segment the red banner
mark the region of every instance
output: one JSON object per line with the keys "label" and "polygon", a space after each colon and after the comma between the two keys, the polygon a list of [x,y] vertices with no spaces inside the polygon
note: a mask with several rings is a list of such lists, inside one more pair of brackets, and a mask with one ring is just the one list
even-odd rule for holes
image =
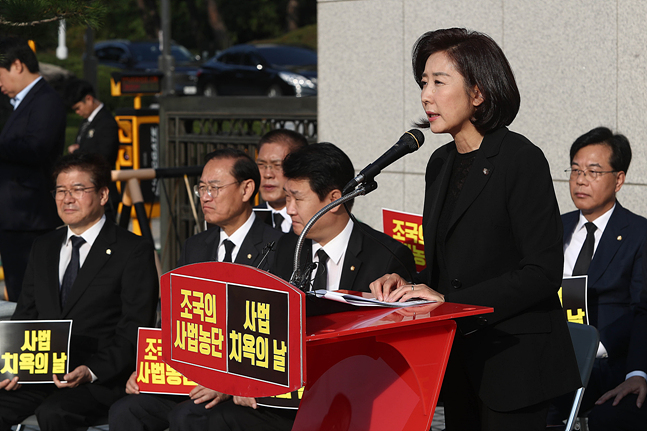
{"label": "red banner", "polygon": [[421,215],[392,210],[386,209],[382,209],[383,219],[383,232],[388,235],[399,241],[411,249],[414,256],[417,271],[420,272],[426,267],[426,262],[424,250],[424,243],[422,221]]}

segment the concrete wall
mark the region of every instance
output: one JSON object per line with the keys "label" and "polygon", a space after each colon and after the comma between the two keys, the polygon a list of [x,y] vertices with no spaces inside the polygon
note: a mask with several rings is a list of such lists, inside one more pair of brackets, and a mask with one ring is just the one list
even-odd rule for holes
{"label": "concrete wall", "polygon": [[[647,1],[553,0],[496,0],[436,2],[425,0],[318,0],[319,105],[318,110],[319,140],[335,143],[348,153],[358,171],[389,148],[414,121],[424,116],[419,91],[411,70],[411,48],[418,37],[426,31],[449,27],[464,27],[487,33],[502,47],[515,73],[522,99],[520,113],[509,128],[526,136],[543,150],[549,160],[561,211],[566,212],[575,209],[569,196],[567,176],[563,171],[569,167],[568,150],[575,138],[594,127],[603,125],[626,135],[632,144],[633,158],[625,185],[619,194],[619,200],[632,211],[647,216],[647,48]],[[379,190],[356,200],[355,211],[358,217],[377,228],[381,228],[381,207],[422,213],[425,164],[434,149],[451,140],[451,135],[434,135],[425,130],[426,141],[423,148],[396,163],[378,177]]]}

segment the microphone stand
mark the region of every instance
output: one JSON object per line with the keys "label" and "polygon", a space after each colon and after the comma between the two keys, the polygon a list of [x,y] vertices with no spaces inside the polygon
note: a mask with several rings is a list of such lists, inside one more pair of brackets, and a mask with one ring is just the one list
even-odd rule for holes
{"label": "microphone stand", "polygon": [[[305,291],[304,275],[301,271],[299,267],[303,245],[307,234],[314,224],[324,215],[332,209],[358,196],[365,195],[375,190],[378,185],[373,179],[368,182],[361,184],[354,190],[344,195],[340,198],[324,207],[315,214],[307,223],[299,237],[295,251],[293,266],[293,272],[290,279],[290,283]],[[308,276],[313,268],[310,268],[310,271],[306,271]],[[307,290],[311,292],[311,285]]]}

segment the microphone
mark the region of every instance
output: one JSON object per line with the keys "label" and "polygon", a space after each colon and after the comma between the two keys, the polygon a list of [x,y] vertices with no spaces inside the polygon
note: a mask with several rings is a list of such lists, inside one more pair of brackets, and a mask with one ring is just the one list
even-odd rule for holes
{"label": "microphone", "polygon": [[383,169],[398,160],[405,155],[417,150],[424,144],[424,135],[419,129],[411,129],[400,137],[399,141],[395,144],[374,162],[365,167],[359,174],[344,187],[343,195],[355,189],[360,184],[372,181]]}

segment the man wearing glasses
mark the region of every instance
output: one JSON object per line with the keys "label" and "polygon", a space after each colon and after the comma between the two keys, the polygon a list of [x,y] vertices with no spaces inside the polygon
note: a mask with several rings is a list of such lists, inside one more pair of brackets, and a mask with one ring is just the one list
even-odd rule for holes
{"label": "man wearing glasses", "polygon": [[55,188],[53,193],[59,216],[67,226],[37,238],[32,248],[20,298],[12,320],[73,320],[70,347],[70,370],[61,381],[54,375],[54,384],[35,384],[20,386],[17,377],[0,381],[0,411],[0,430],[5,431],[35,412],[41,430],[72,430],[86,427],[98,418],[105,417],[111,404],[122,396],[125,382],[135,367],[135,350],[138,327],[154,325],[159,287],[152,243],[105,220],[104,207],[107,201],[111,169],[99,154],[71,154],[60,159],[54,167]]}
{"label": "man wearing glasses", "polygon": [[[623,422],[628,429],[646,429],[645,408],[640,408],[647,392],[647,360],[644,356],[647,345],[647,331],[634,325],[634,310],[640,302],[641,293],[647,290],[643,276],[643,257],[647,233],[647,220],[622,207],[616,198],[625,181],[632,154],[627,138],[604,127],[598,127],[577,138],[570,150],[571,165],[569,182],[571,197],[578,210],[563,215],[564,233],[564,276],[589,275],[587,287],[589,322],[599,330],[600,342],[594,367],[580,410],[584,412],[593,408],[588,420],[591,430],[620,428],[601,426],[600,421],[611,412],[621,414],[627,419],[615,422],[619,427]],[[634,424],[628,422],[632,416],[637,419],[641,413],[644,417]],[[613,406],[614,401],[620,401],[619,405]]]}
{"label": "man wearing glasses", "polygon": [[275,229],[286,233],[291,230],[291,220],[286,208],[286,195],[284,189],[286,179],[283,174],[282,163],[288,154],[308,145],[306,138],[298,132],[284,129],[275,129],[262,136],[259,143],[259,150],[256,162],[261,175],[260,194],[264,203],[255,208],[270,211],[265,221]]}

